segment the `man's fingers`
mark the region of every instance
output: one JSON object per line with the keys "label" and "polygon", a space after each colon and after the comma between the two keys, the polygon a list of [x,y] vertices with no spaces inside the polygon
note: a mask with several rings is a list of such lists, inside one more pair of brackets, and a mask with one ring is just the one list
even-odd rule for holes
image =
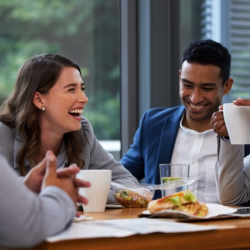
{"label": "man's fingers", "polygon": [[224,137],[228,137],[228,134],[227,129],[225,125],[225,124],[221,126],[219,130],[219,132],[220,136]]}
{"label": "man's fingers", "polygon": [[233,101],[234,104],[238,106],[250,106],[250,99],[246,99],[238,98],[238,99]]}
{"label": "man's fingers", "polygon": [[214,128],[216,123],[220,122],[224,123],[224,119],[223,112],[219,111],[218,111],[214,113],[213,113],[210,123],[213,128]]}
{"label": "man's fingers", "polygon": [[48,175],[53,176],[57,176],[57,159],[53,152],[49,150],[48,152],[47,150],[46,157],[46,166],[47,164],[46,171],[46,176]]}
{"label": "man's fingers", "polygon": [[36,166],[33,168],[35,170],[36,174],[39,174],[44,175],[46,170],[46,164],[47,160],[45,156],[42,161]]}
{"label": "man's fingers", "polygon": [[217,133],[219,136],[226,137],[228,136],[227,128],[226,127],[224,117],[222,110],[220,111],[216,111],[218,112],[213,113],[210,124],[211,124],[212,127],[215,133]]}
{"label": "man's fingers", "polygon": [[74,176],[80,171],[79,166],[78,168],[76,164],[72,164],[70,167],[57,170],[57,176],[61,178],[69,177]]}
{"label": "man's fingers", "polygon": [[89,200],[85,197],[84,197],[78,193],[77,196],[77,201],[78,203],[82,203],[86,205],[87,205],[88,201]]}
{"label": "man's fingers", "polygon": [[86,187],[86,188],[91,186],[91,183],[88,181],[87,181],[80,179],[76,178],[75,177],[74,182],[75,187],[79,188],[82,187]]}

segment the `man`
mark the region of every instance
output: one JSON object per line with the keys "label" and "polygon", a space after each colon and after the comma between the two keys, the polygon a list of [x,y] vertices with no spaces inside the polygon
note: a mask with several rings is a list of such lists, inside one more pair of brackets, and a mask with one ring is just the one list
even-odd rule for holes
{"label": "man", "polygon": [[79,172],[79,168],[75,166],[63,169],[57,171],[57,165],[56,158],[52,151],[48,151],[44,160],[38,166],[33,168],[23,179],[24,185],[0,152],[0,160],[1,169],[0,180],[0,234],[0,246],[17,247],[30,247],[35,245],[44,240],[45,238],[61,231],[71,224],[73,218],[76,214],[76,210],[75,206],[76,202],[87,203],[87,199],[78,194],[78,187],[89,187],[91,183],[74,178],[75,174]]}
{"label": "man", "polygon": [[[140,125],[134,137],[134,141],[127,153],[121,158],[121,163],[136,177],[140,180],[145,177],[145,183],[160,183],[159,164],[166,163],[171,163],[190,164],[190,176],[199,176],[199,180],[191,186],[199,201],[218,203],[215,181],[215,166],[217,150],[217,146],[216,135],[212,129],[210,122],[212,114],[217,110],[222,101],[223,96],[229,93],[233,84],[233,80],[230,76],[230,69],[231,57],[227,49],[220,44],[211,40],[201,40],[192,42],[185,50],[183,56],[181,69],[179,72],[179,94],[184,106],[168,108],[155,108],[148,111],[144,114],[140,122]],[[161,193],[157,192],[154,198],[161,198]]]}
{"label": "man", "polygon": [[[224,119],[223,112],[218,111],[213,114],[211,121],[211,124],[215,132],[219,135],[218,140],[218,156],[216,164],[216,183],[218,191],[218,196],[221,203],[227,205],[245,205],[249,206],[250,200],[250,154],[244,158],[244,145],[231,145],[230,140]],[[250,106],[250,100],[239,98],[232,102],[238,106]],[[223,106],[220,106],[220,110],[223,110]],[[246,154],[246,145],[245,147],[245,156]]]}

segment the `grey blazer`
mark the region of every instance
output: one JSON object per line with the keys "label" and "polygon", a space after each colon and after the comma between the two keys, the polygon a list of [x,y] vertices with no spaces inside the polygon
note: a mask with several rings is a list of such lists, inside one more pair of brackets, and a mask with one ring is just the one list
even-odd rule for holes
{"label": "grey blazer", "polygon": [[[82,156],[85,161],[84,169],[110,169],[112,172],[112,181],[123,185],[128,184],[138,184],[138,180],[127,170],[123,166],[123,165],[115,160],[113,156],[104,149],[96,138],[94,134],[93,129],[88,120],[84,117],[82,117],[82,123],[83,135],[87,141],[87,145],[82,153]],[[15,151],[16,146],[15,145],[19,143],[15,135],[11,129],[2,123],[0,121],[0,147],[4,156],[6,157],[10,165],[14,167],[16,171],[20,173],[16,161],[15,157],[16,153]],[[117,201],[114,197],[113,192],[109,192],[108,203],[114,203]]]}
{"label": "grey blazer", "polygon": [[216,164],[216,181],[218,196],[220,203],[227,205],[239,205],[250,200],[250,154],[244,158],[244,145],[231,145],[230,141],[225,141],[218,137],[218,156]]}

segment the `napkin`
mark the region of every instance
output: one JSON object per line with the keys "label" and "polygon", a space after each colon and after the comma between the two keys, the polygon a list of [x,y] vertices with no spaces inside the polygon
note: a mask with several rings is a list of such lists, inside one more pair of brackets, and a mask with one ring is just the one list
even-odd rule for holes
{"label": "napkin", "polygon": [[95,219],[93,217],[82,215],[78,216],[80,217],[75,217],[73,218],[73,222],[88,221],[92,221]]}

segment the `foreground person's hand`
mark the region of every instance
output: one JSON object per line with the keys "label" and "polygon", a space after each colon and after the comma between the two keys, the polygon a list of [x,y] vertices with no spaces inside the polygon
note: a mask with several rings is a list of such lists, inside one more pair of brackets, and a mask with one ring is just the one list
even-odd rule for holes
{"label": "foreground person's hand", "polygon": [[42,183],[45,173],[46,169],[46,165],[47,157],[48,153],[47,153],[44,159],[36,166],[31,169],[23,179],[23,183],[31,190],[34,192],[38,193],[41,191],[41,187]]}
{"label": "foreground person's hand", "polygon": [[[86,187],[86,188],[91,186],[90,182],[89,181],[85,181],[77,178],[75,178],[75,176],[80,170],[80,169],[76,164],[72,164],[67,168],[65,168],[57,170],[57,176],[60,178],[64,178],[71,177],[73,181],[75,186],[77,189],[81,187]],[[77,202],[87,204],[87,199],[84,197],[78,194],[77,198]]]}
{"label": "foreground person's hand", "polygon": [[88,200],[78,194],[78,188],[81,187],[89,187],[91,183],[76,179],[74,175],[63,177],[58,177],[57,174],[57,164],[55,155],[50,151],[48,151],[46,155],[46,171],[45,176],[42,183],[42,189],[43,189],[49,186],[56,186],[62,189],[63,190],[70,196],[74,203],[79,202],[86,204],[87,204]]}
{"label": "foreground person's hand", "polygon": [[214,112],[212,116],[211,121],[210,123],[215,133],[222,137],[228,137],[228,132],[225,124],[223,112],[223,108],[222,104],[219,108],[219,111]]}
{"label": "foreground person's hand", "polygon": [[[52,151],[48,151],[46,154],[45,158],[36,166],[30,170],[23,180],[24,184],[31,190],[34,192],[39,193],[41,190],[42,182],[44,178],[45,175],[48,158],[52,155],[52,159],[54,156],[55,163],[56,165],[56,157]],[[76,188],[83,187],[89,187],[90,183],[89,182],[77,179],[74,178],[76,174],[80,171],[76,164],[71,164],[70,167],[57,170],[57,176],[60,178],[64,178],[71,177],[74,182],[74,184]],[[79,196],[79,202],[84,203],[85,203],[85,199],[83,197]]]}

